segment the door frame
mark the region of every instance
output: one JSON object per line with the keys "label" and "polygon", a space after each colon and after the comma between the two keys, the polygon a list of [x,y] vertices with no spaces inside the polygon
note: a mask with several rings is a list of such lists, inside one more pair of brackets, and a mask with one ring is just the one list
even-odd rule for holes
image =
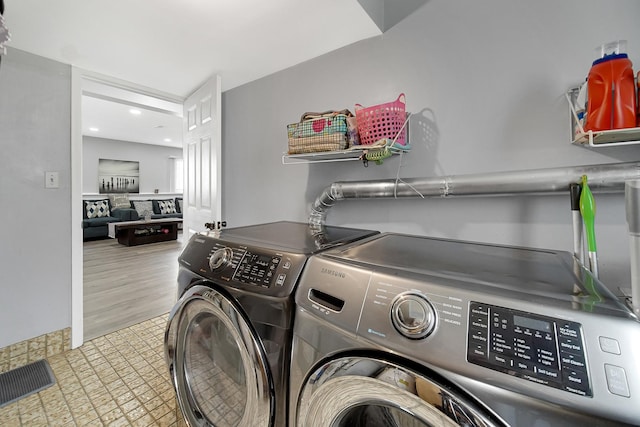
{"label": "door frame", "polygon": [[71,348],[77,348],[83,344],[84,324],[83,289],[83,243],[82,216],[80,207],[82,202],[82,165],[83,161],[82,140],[82,95],[83,81],[89,80],[129,91],[180,104],[184,103],[184,98],[157,90],[72,66],[71,71],[71,121],[70,125],[71,133],[71,234]]}

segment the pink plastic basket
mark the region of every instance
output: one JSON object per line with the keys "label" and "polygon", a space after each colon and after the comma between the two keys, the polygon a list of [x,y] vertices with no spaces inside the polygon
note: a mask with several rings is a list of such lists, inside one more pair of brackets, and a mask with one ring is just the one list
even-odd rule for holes
{"label": "pink plastic basket", "polygon": [[405,106],[405,96],[403,92],[395,101],[366,108],[359,104],[355,104],[356,118],[361,145],[369,145],[374,143],[381,139],[386,138],[393,140],[401,129],[402,131],[395,141],[399,144],[405,145],[405,140],[406,128],[402,127],[406,119]]}

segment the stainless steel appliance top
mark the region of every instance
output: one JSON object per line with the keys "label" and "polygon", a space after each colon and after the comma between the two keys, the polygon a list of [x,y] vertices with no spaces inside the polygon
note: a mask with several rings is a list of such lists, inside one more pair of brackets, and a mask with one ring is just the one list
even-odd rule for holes
{"label": "stainless steel appliance top", "polygon": [[596,311],[607,311],[609,315],[629,316],[629,310],[600,282],[591,275],[569,252],[461,241],[388,233],[384,233],[357,245],[331,250],[325,255],[338,257],[377,270],[401,270],[408,274],[432,276],[454,280],[457,287],[469,286],[488,295],[496,294],[502,297],[521,299],[526,298],[533,302],[563,305],[578,303]]}
{"label": "stainless steel appliance top", "polygon": [[235,242],[245,242],[252,245],[304,254],[312,254],[328,248],[351,242],[379,233],[375,231],[335,226],[325,226],[319,229],[313,228],[305,223],[286,221],[275,222],[227,229],[221,231],[219,239]]}

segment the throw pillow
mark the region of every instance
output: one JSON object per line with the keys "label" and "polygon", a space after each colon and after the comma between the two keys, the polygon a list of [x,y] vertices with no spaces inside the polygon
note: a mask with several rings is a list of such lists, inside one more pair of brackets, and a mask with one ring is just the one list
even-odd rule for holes
{"label": "throw pillow", "polygon": [[97,200],[95,201],[87,201],[85,205],[86,209],[87,218],[92,219],[90,218],[109,217],[110,215],[109,204],[109,200]]}
{"label": "throw pillow", "polygon": [[111,202],[111,206],[113,209],[120,208],[129,208],[131,207],[128,194],[113,194],[109,196]]}
{"label": "throw pillow", "polygon": [[172,214],[176,213],[175,204],[173,200],[161,200],[163,201],[158,201],[158,204],[160,209],[160,213],[163,214]]}
{"label": "throw pillow", "polygon": [[183,199],[181,198],[176,198],[176,209],[177,213],[183,213]]}
{"label": "throw pillow", "polygon": [[153,214],[152,202],[150,201],[133,201],[134,207],[138,214],[141,218],[144,218],[147,213],[149,214]]}

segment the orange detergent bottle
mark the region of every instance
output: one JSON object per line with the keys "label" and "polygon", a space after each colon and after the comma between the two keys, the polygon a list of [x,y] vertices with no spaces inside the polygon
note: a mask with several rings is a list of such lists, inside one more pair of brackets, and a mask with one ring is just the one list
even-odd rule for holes
{"label": "orange detergent bottle", "polygon": [[632,64],[626,53],[615,52],[609,55],[605,54],[603,46],[603,56],[594,62],[588,76],[588,93],[587,112],[584,129],[595,131],[635,127],[637,121],[635,84]]}

